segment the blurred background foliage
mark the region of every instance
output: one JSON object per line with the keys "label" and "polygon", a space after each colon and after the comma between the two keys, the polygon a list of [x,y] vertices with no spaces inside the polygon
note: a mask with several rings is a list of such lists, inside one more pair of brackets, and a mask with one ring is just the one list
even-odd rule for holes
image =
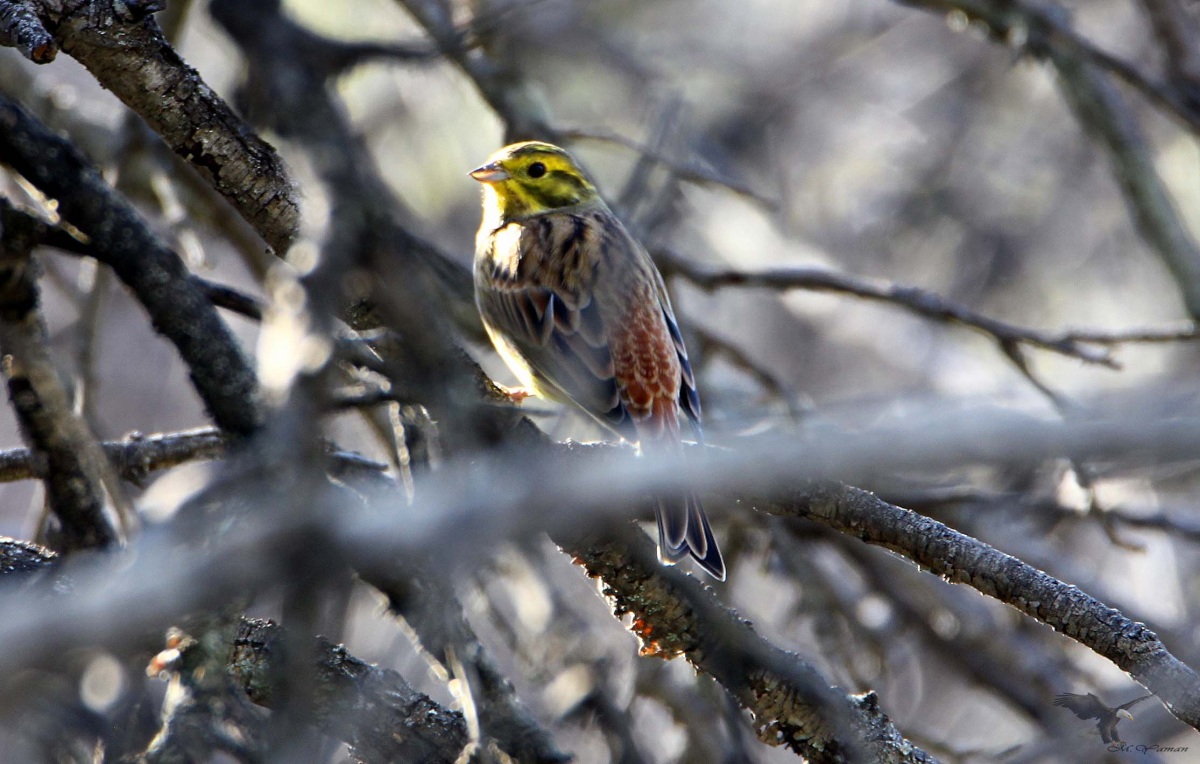
{"label": "blurred background foliage", "polygon": [[[695,0],[535,0],[487,4],[494,52],[530,81],[560,128],[622,136],[670,158],[630,183],[640,153],[611,141],[583,137],[570,144],[649,247],[666,247],[693,261],[745,269],[810,265],[932,290],[987,315],[1026,327],[1112,330],[1158,326],[1187,317],[1171,276],[1136,231],[1108,160],[1068,108],[1052,69],[947,18],[884,0]],[[1097,691],[1114,706],[1140,691],[1122,672],[1067,639],[968,589],[950,586],[881,551],[822,530],[734,511],[719,525],[735,563],[723,595],[768,638],[818,665],[848,690],[874,689],[902,732],[948,761],[1100,759],[1093,727],[1049,706],[1053,693]],[[934,410],[964,416],[996,406],[1056,417],[1056,408],[985,335],[844,295],[729,288],[707,292],[674,277],[669,282],[698,367],[709,435],[716,443],[753,430],[851,427]],[[717,686],[682,663],[637,658],[635,641],[590,592],[592,586],[550,543],[505,550],[458,584],[472,621],[535,711],[583,762],[618,760],[595,719],[601,708],[625,714],[645,761],[716,761],[738,729]],[[882,495],[936,517],[1148,621],[1184,661],[1200,658],[1195,627],[1200,568],[1195,534],[1103,519],[1105,508],[1197,527],[1195,469],[1095,472],[1095,513],[1070,464],[1020,471],[878,477]],[[502,125],[458,68],[438,58],[424,63],[368,62],[343,75],[336,88],[389,183],[413,211],[418,228],[467,265],[479,216],[479,188],[466,174],[504,142]],[[151,332],[134,301],[85,262],[44,256],[46,306],[55,350],[73,380],[87,379],[92,426],[104,438],[198,426],[206,421],[173,349]],[[120,105],[68,57],[39,68],[2,49],[0,83],[72,136],[187,254],[201,275],[254,291],[260,266],[248,261],[220,221],[197,217],[188,188]],[[1097,408],[1194,406],[1196,349],[1187,342],[1119,347],[1120,371],[1038,350],[1026,351],[1033,374],[1054,391]],[[1195,135],[1124,88],[1126,105],[1144,130],[1160,173],[1194,236],[1200,235],[1200,154]],[[365,586],[354,593],[338,638],[362,658],[396,668],[426,692],[449,703],[449,695]],[[289,14],[318,33],[346,40],[422,41],[423,31],[396,1],[289,1]],[[1147,71],[1162,55],[1137,4],[1121,0],[1064,2],[1082,36]],[[175,42],[182,55],[231,103],[245,62],[199,2],[192,4]],[[301,152],[277,142],[303,193],[305,237],[291,257],[309,256],[323,237],[328,205]],[[27,482],[0,486],[0,533],[29,538],[40,512],[40,487]],[[1149,703],[1121,732],[1135,742],[1195,745],[1195,734]],[[333,430],[341,445],[379,454],[367,430],[346,414]],[[732,184],[680,182],[668,166],[699,168]],[[12,414],[0,406],[0,446],[20,444]],[[786,761],[792,756],[749,742],[751,761]],[[542,419],[558,438],[582,434],[575,423]],[[473,352],[500,381],[510,381],[485,347]],[[257,341],[253,323],[230,319],[249,348]],[[472,3],[454,5],[460,22],[472,18]]]}

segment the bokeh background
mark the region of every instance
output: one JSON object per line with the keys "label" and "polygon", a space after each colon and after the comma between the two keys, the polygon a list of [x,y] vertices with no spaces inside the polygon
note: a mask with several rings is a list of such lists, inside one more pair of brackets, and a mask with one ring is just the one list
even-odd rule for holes
{"label": "bokeh background", "polygon": [[[933,291],[986,315],[1030,328],[1116,330],[1172,325],[1188,317],[1167,268],[1139,236],[1106,155],[1071,112],[1053,69],[946,16],[882,0],[694,1],[536,0],[489,5],[497,31],[493,49],[529,81],[561,129],[651,146],[671,162],[643,167],[636,147],[595,136],[569,143],[643,242],[701,264],[747,269],[809,265]],[[1105,754],[1093,727],[1050,705],[1055,692],[1097,692],[1113,705],[1143,693],[1127,676],[1087,650],[971,590],[951,586],[880,550],[820,530],[731,513],[719,527],[735,564],[721,594],[770,639],[819,666],[847,690],[877,690],[884,709],[911,739],[948,761],[1098,760]],[[1117,347],[1118,370],[1035,349],[1025,351],[1031,372],[1068,403],[1058,407],[984,334],[848,295],[726,287],[708,292],[674,276],[669,285],[697,367],[710,440],[720,444],[748,432],[852,428],[932,411],[964,417],[996,408],[1055,418],[1075,410],[1184,410],[1196,404],[1196,347],[1187,341]],[[935,475],[881,475],[869,489],[936,517],[1149,622],[1176,654],[1196,665],[1199,573],[1195,469],[1099,468],[1083,482],[1066,463]],[[638,658],[636,641],[609,613],[590,582],[547,541],[528,550],[502,549],[457,584],[473,622],[534,711],[583,762],[617,761],[594,698],[630,725],[643,762],[714,761],[738,727],[718,687],[682,663]],[[413,210],[420,232],[468,264],[479,216],[479,188],[466,174],[503,143],[503,126],[459,69],[442,59],[419,63],[376,60],[340,77],[336,90],[394,192]],[[182,365],[121,286],[86,262],[46,252],[42,284],[53,342],[63,373],[79,387],[96,434],[108,438],[196,427],[207,422]],[[42,68],[0,49],[0,88],[20,98],[86,150],[207,278],[261,294],[262,261],[192,200],[194,189],[119,103],[66,55]],[[1118,87],[1186,226],[1200,236],[1200,154],[1195,135],[1125,86]],[[451,697],[370,591],[360,587],[334,637],[367,660],[391,667],[445,703]],[[290,15],[320,34],[347,40],[420,41],[425,33],[397,1],[286,2]],[[1081,36],[1148,73],[1159,71],[1163,53],[1136,1],[1063,2]],[[199,2],[186,3],[175,45],[210,85],[232,102],[245,65],[237,48]],[[302,189],[305,237],[292,256],[311,254],[325,237],[329,203],[303,152],[271,134]],[[1152,699],[1120,728],[1127,741],[1200,747],[1195,736]],[[0,533],[30,539],[41,511],[40,488],[32,481],[0,486]],[[330,428],[341,445],[380,458],[384,453],[367,428],[348,414]],[[551,414],[538,419],[557,438],[590,436],[576,421]],[[0,406],[0,449],[21,444],[11,412]],[[787,761],[792,755],[747,742],[753,762]],[[499,381],[511,381],[486,347],[470,349]],[[258,341],[253,322],[229,319],[249,349]],[[27,192],[12,177],[0,176],[0,193],[25,201]],[[469,20],[473,3],[454,3],[458,19]]]}

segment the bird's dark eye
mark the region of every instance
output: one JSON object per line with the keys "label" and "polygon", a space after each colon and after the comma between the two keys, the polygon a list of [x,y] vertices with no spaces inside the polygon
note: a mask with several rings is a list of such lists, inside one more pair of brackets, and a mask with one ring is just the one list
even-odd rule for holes
{"label": "bird's dark eye", "polygon": [[543,163],[539,162],[533,162],[528,168],[527,172],[530,177],[535,179],[543,177],[546,173],[547,169]]}

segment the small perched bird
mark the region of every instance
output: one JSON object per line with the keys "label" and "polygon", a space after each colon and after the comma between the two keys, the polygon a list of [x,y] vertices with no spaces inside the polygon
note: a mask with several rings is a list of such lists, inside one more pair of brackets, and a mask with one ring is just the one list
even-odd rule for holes
{"label": "small perched bird", "polygon": [[1081,720],[1098,719],[1097,728],[1104,743],[1123,742],[1117,733],[1116,726],[1122,718],[1132,720],[1133,716],[1128,709],[1154,695],[1142,696],[1113,708],[1108,707],[1095,695],[1091,693],[1085,694],[1062,693],[1056,696],[1053,705],[1067,708]]}
{"label": "small perched bird", "polygon": [[[515,401],[530,394],[573,405],[611,432],[638,445],[644,453],[669,452],[681,448],[681,411],[700,440],[700,404],[693,372],[662,278],[648,254],[602,200],[594,184],[565,150],[543,142],[523,142],[504,147],[470,175],[484,185],[482,223],[477,235],[474,273],[477,306],[492,343],[525,388],[508,391]],[[657,514],[660,559],[671,564],[689,554],[710,575],[724,581],[726,567],[698,497],[690,495],[658,499]]]}

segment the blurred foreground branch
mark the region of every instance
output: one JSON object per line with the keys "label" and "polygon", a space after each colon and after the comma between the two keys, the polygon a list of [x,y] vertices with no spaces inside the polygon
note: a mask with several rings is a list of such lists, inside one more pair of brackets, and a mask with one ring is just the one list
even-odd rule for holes
{"label": "blurred foreground branch", "polygon": [[[26,607],[20,594],[0,600],[0,638],[10,649],[0,656],[0,671],[60,653],[85,636],[89,644],[119,644],[133,634],[193,611],[222,591],[257,591],[282,581],[288,572],[257,552],[304,542],[328,561],[343,557],[357,569],[372,570],[398,559],[428,559],[428,550],[438,550],[436,563],[453,567],[473,561],[504,538],[523,538],[547,529],[603,579],[619,611],[635,613],[635,628],[655,655],[685,654],[723,682],[757,714],[762,727],[795,725],[820,741],[830,734],[853,749],[838,729],[868,731],[863,745],[915,752],[897,740],[865,699],[822,701],[821,680],[798,681],[808,674],[780,653],[760,653],[765,644],[692,579],[658,565],[646,538],[622,538],[612,547],[584,540],[580,533],[625,507],[639,506],[645,494],[690,487],[759,497],[764,486],[779,485],[791,512],[803,510],[840,531],[900,549],[920,563],[1009,603],[1076,639],[1133,674],[1189,724],[1200,724],[1196,677],[1147,631],[1082,593],[941,525],[878,501],[860,491],[796,482],[796,464],[811,465],[813,473],[853,475],[865,467],[885,470],[897,464],[965,464],[976,458],[995,464],[1070,453],[1080,458],[1142,454],[1200,455],[1200,429],[1188,420],[1138,421],[1125,424],[993,422],[976,417],[967,430],[925,426],[907,434],[868,432],[824,437],[820,443],[750,439],[737,452],[689,453],[686,461],[633,459],[625,448],[593,447],[583,452],[551,446],[535,433],[515,461],[473,459],[470,471],[447,468],[424,477],[412,509],[388,503],[381,512],[349,513],[333,508],[291,520],[304,528],[290,528],[287,516],[247,517],[238,534],[218,536],[205,550],[191,551],[145,539],[135,560],[104,563],[75,575],[75,592],[52,609]],[[759,666],[740,675],[732,667]],[[756,675],[765,683],[756,689],[749,684]],[[114,623],[111,612],[126,614]]]}

